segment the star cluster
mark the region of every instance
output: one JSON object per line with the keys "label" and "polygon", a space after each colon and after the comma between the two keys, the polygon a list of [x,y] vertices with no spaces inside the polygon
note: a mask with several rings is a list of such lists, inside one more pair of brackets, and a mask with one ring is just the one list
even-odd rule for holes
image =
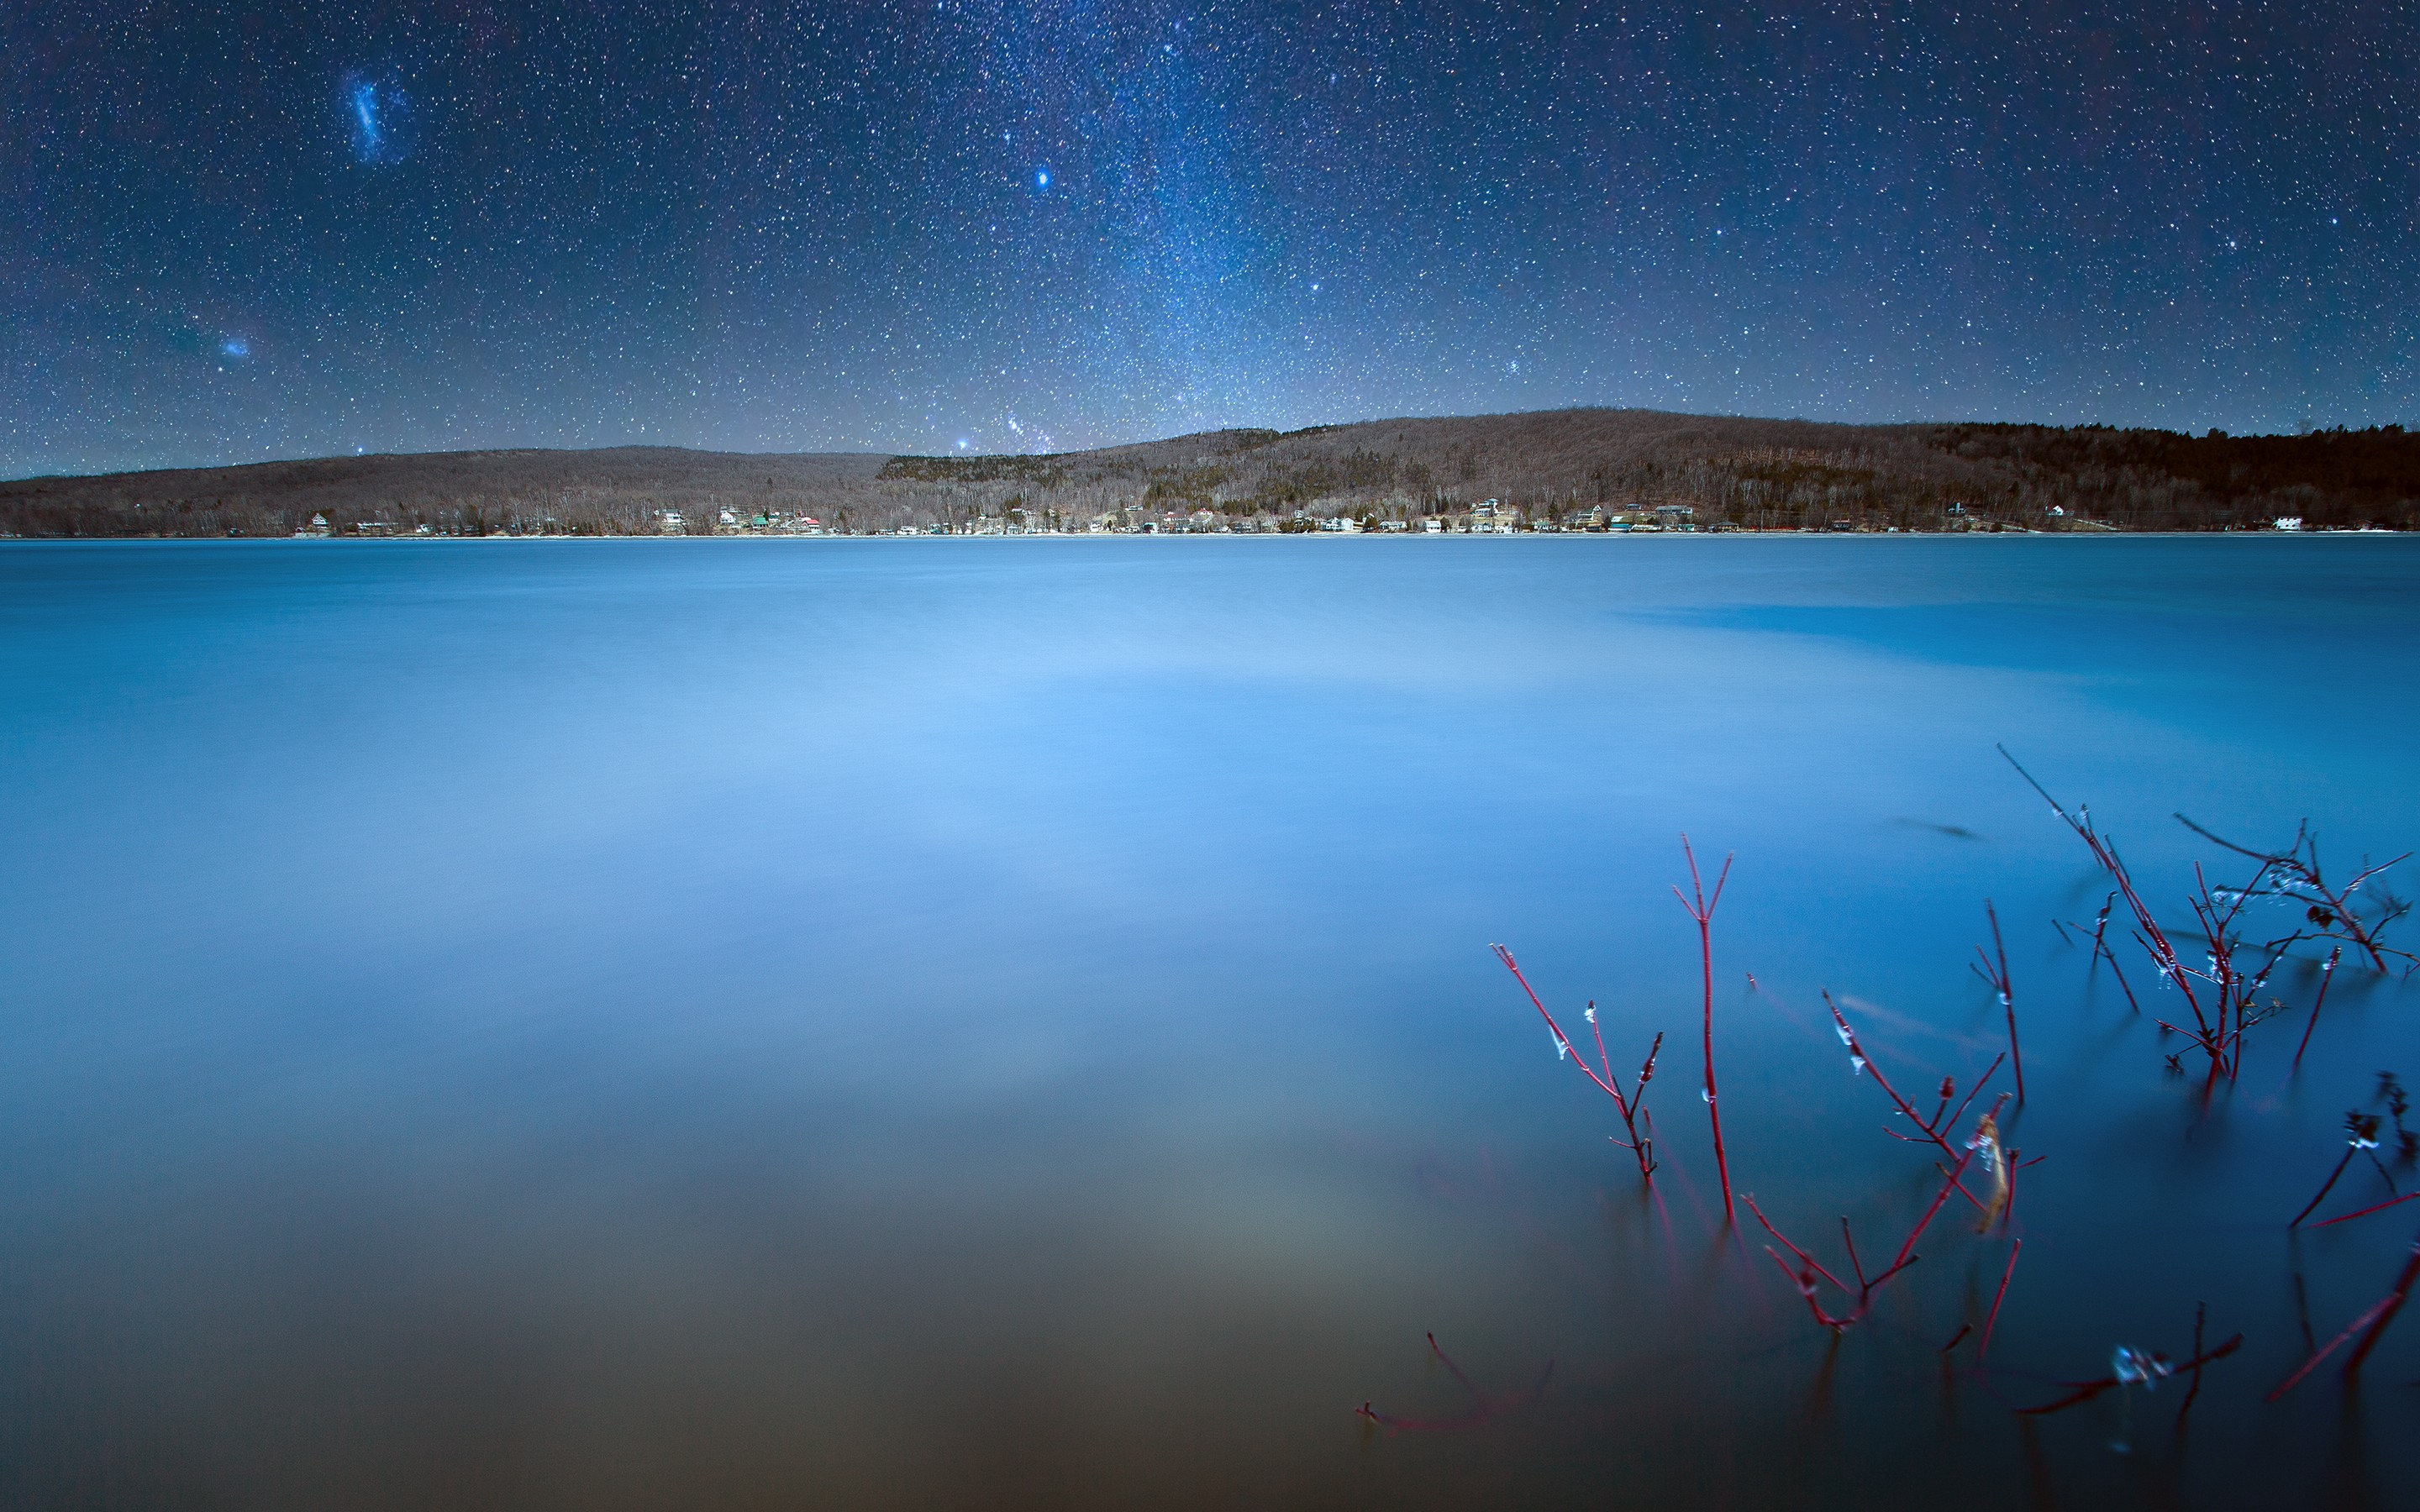
{"label": "star cluster", "polygon": [[1854,420],[1993,418],[2258,429],[2420,421],[2420,12],[2379,4],[1703,5],[927,0],[921,4],[234,5],[12,7],[0,21],[9,108],[0,137],[0,474],[215,463],[374,450],[664,443],[741,450],[1019,451],[1076,448],[1212,427],[1599,404]]}

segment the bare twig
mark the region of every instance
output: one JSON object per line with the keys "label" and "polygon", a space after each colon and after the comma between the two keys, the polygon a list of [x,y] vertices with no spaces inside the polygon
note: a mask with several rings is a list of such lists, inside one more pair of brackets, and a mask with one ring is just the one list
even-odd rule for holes
{"label": "bare twig", "polygon": [[[1956,1160],[1962,1154],[1949,1141],[1946,1132],[1955,1128],[1973,1099],[1996,1070],[2004,1057],[1997,1057],[1982,1076],[1977,1079],[1958,1111],[1947,1119],[1929,1122],[1921,1118],[1869,1057],[1838,1004],[1825,989],[1822,997],[1835,1021],[1836,1031],[1850,1052],[1853,1072],[1869,1073],[1902,1116],[1922,1132],[1924,1137]],[[1980,1211],[1986,1205],[1962,1186],[1958,1189]],[[1994,1119],[2007,1095],[2003,1093],[1989,1116]],[[1917,1143],[1907,1135],[1893,1135]]]}
{"label": "bare twig", "polygon": [[2346,1365],[2345,1373],[2349,1378],[2357,1373],[2405,1302],[2415,1281],[2420,1279],[2420,1242],[2415,1242],[2405,1265],[2387,1299]]}
{"label": "bare twig", "polygon": [[1590,1067],[1532,988],[1506,946],[1497,944],[1491,947],[1514,978],[1552,1032],[1559,1058],[1568,1057],[1590,1081],[1612,1099],[1631,1138],[1613,1141],[1633,1151],[1644,1178],[1651,1180],[1656,1164],[1653,1152],[1651,1121],[1649,1134],[1642,1136],[1639,1127],[1643,1100],[1664,1037],[1659,1031],[1640,1070],[1635,1088],[1627,1095],[1609,1068],[1592,1000],[1585,1012],[1595,1037],[1603,1071]]}
{"label": "bare twig", "polygon": [[1704,1061],[1703,1099],[1708,1106],[1715,1158],[1724,1199],[1726,1223],[1736,1221],[1720,1120],[1712,1041],[1712,998],[1711,922],[1733,859],[1727,855],[1711,897],[1705,892],[1688,837],[1683,833],[1682,840],[1692,881],[1692,895],[1682,895],[1677,886],[1672,889],[1697,924],[1700,937],[1703,990],[1702,1040]]}
{"label": "bare twig", "polygon": [[2022,1239],[2013,1242],[2008,1262],[1994,1298],[1978,1348],[1977,1362],[1978,1368],[1987,1357],[1996,1321],[2022,1249]]}
{"label": "bare twig", "polygon": [[2342,945],[2337,945],[2332,950],[2328,960],[2321,968],[2321,980],[2304,1033],[2300,1041],[2292,1062],[2293,1068],[2298,1070],[2319,1019],[2334,974],[2342,954]]}
{"label": "bare twig", "polygon": [[2336,1165],[2313,1197],[2288,1224],[2289,1229],[2299,1227],[2304,1218],[2319,1206],[2339,1178],[2355,1152],[2355,1149],[2348,1148]]}
{"label": "bare twig", "polygon": [[2389,1293],[2358,1317],[2341,1333],[2313,1354],[2267,1396],[2273,1402],[2289,1392],[2337,1349],[2366,1329],[2361,1343],[2348,1361],[2344,1372],[2349,1378],[2356,1372],[2402,1305],[2416,1280],[2420,1280],[2420,1241],[2415,1241],[2405,1265]]}
{"label": "bare twig", "polygon": [[2189,1367],[2192,1381],[2178,1414],[2178,1422],[2180,1426],[2193,1407],[2202,1385],[2204,1363],[2202,1357],[2207,1302],[2197,1302],[2194,1336],[2195,1363]]}
{"label": "bare twig", "polygon": [[[2110,1375],[2088,1381],[2062,1383],[2071,1387],[2070,1395],[2036,1407],[2019,1409],[2019,1415],[2033,1416],[2054,1413],[2094,1398],[2112,1389],[2142,1381],[2145,1378],[2139,1374],[2122,1376],[2113,1371]],[[2213,1349],[2199,1352],[2182,1364],[2164,1367],[2164,1373],[2173,1374],[2179,1371],[2198,1371],[2202,1366],[2236,1352],[2244,1341],[2240,1332]]]}
{"label": "bare twig", "polygon": [[1993,989],[2006,1016],[2009,1043],[2009,1052],[2018,1103],[2024,1103],[2024,1083],[2012,1000],[2012,987],[1995,908],[1988,899],[1986,908],[1993,934],[1993,956],[1984,956],[1980,947],[1976,949],[1978,961],[1973,969]]}
{"label": "bare twig", "polygon": [[[2318,837],[2310,832],[2306,822],[2299,826],[2292,844],[2282,852],[2263,852],[2230,841],[2179,812],[2173,816],[2196,834],[2228,851],[2260,862],[2262,872],[2275,872],[2279,885],[2260,895],[2298,899],[2309,904],[2305,916],[2320,937],[2339,936],[2351,940],[2381,973],[2389,969],[2386,956],[2411,960],[2412,954],[2384,946],[2380,936],[2383,929],[2409,912],[2410,905],[2387,896],[2375,918],[2364,922],[2356,911],[2356,893],[2374,878],[2410,857],[2411,852],[2363,869],[2342,887],[2331,889],[2324,882],[2318,851]],[[2307,937],[2298,933],[2288,939]]]}
{"label": "bare twig", "polygon": [[[1794,1269],[1768,1245],[1767,1252],[1798,1290],[1819,1324],[1838,1333],[1866,1319],[1875,1294],[1883,1285],[1918,1261],[1914,1246],[1937,1215],[1952,1189],[1959,1189],[1959,1178],[1973,1151],[1961,1156],[1958,1167],[1947,1170],[1945,1184],[1915,1225],[1887,1268],[1869,1277],[1864,1273],[1845,1216],[1840,1220],[1844,1242],[1857,1283],[1854,1288],[1821,1264],[1808,1252],[1783,1234],[1761,1211],[1751,1195],[1745,1199],[1756,1220],[1799,1262]],[[1819,1279],[1854,1300],[1847,1313],[1834,1316],[1823,1307],[1817,1285]]]}
{"label": "bare twig", "polygon": [[2150,955],[2164,980],[2180,993],[2195,1022],[2194,1039],[2211,1059],[2213,1076],[2224,1068],[2227,1047],[2223,1023],[2215,1026],[2193,982],[2196,974],[2187,971],[2163,926],[2140,895],[2114,844],[2095,829],[2086,809],[2071,813],[2001,746],[2003,757],[2052,809],[2055,814],[2080,839],[2114,885],[2116,897],[2122,900],[2133,918],[2137,939]]}
{"label": "bare twig", "polygon": [[2315,1196],[2288,1225],[2289,1229],[2297,1227],[2318,1207],[2339,1179],[2355,1154],[2377,1148],[2381,1120],[2377,1116],[2363,1113],[2356,1109],[2348,1111],[2343,1121],[2348,1142],[2346,1151]]}
{"label": "bare twig", "polygon": [[2420,1190],[2397,1196],[2372,1206],[2313,1224],[2313,1227],[2328,1227],[2351,1221],[2389,1209],[2406,1202],[2420,1198]]}

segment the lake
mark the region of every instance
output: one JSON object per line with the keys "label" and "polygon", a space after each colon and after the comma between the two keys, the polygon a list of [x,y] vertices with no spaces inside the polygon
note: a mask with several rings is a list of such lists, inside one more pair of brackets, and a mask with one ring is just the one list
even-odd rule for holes
{"label": "lake", "polygon": [[[108,1508],[1794,1505],[2410,1505],[2420,1319],[2389,1331],[2349,1389],[2336,1354],[2276,1403],[2263,1398],[2395,1284],[2420,1205],[2288,1233],[2389,1070],[2420,1081],[2412,990],[2347,958],[2296,1072],[2322,949],[2278,966],[2236,1076],[2212,1088],[2122,914],[2108,931],[2138,1011],[2086,943],[2107,884],[1996,745],[2114,836],[2165,924],[2182,924],[2195,861],[2238,883],[2252,870],[2170,817],[2267,847],[2311,821],[2332,878],[2419,843],[2420,542],[2401,538],[1667,538],[0,543],[0,1477],[15,1504]],[[1828,987],[1891,1082],[1925,1106],[2007,1047],[2001,1008],[1969,964],[2002,923],[2028,1088],[1999,1119],[2026,1162],[2003,1224],[1953,1197],[1854,1328],[1821,1328],[1745,1209],[1725,1228],[1701,1077],[1699,939],[1679,902],[1684,829],[1710,871],[1736,853],[1713,926],[1713,1031],[1731,1182],[1828,1269],[1845,1214],[1878,1272],[1943,1184],[1823,1013]],[[1592,998],[1617,1072],[1668,1030],[1648,1102],[1663,1165],[1644,1187],[1609,1102],[1559,1056],[1489,944],[1505,942],[1569,1032]],[[2218,1359],[2180,1427],[2182,1375],[2023,1417],[2109,1371],[2118,1346],[2190,1356],[2197,1304]],[[2412,1189],[2389,1124],[2313,1220]],[[2255,941],[2290,930],[2302,907],[2257,900]]]}

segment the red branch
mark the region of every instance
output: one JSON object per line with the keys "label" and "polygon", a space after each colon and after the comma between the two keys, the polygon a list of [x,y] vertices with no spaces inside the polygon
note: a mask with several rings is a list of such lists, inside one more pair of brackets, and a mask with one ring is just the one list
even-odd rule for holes
{"label": "red branch", "polygon": [[2410,1256],[2392,1290],[2347,1326],[2344,1331],[2313,1354],[2266,1398],[2273,1402],[2290,1391],[2338,1348],[2363,1330],[2367,1331],[2344,1368],[2348,1379],[2355,1374],[2404,1303],[2415,1281],[2420,1281],[2420,1240],[2414,1240]]}
{"label": "red branch", "polygon": [[[2061,1382],[2071,1388],[2071,1395],[2039,1406],[2018,1410],[2020,1415],[2043,1415],[2055,1412],[2089,1400],[2128,1382],[2114,1374],[2086,1382]],[[2194,1371],[2198,1381],[2198,1371],[2209,1364],[2236,1352],[2244,1341],[2240,1332],[2215,1348],[2196,1354],[2167,1372]]]}
{"label": "red branch", "polygon": [[1700,937],[1703,989],[1702,1031],[1704,1064],[1703,1096],[1708,1107],[1714,1151],[1725,1205],[1726,1223],[1736,1221],[1718,1107],[1712,1038],[1712,1005],[1711,921],[1733,859],[1728,854],[1711,897],[1706,894],[1689,840],[1683,832],[1682,840],[1692,880],[1692,895],[1683,895],[1677,886],[1672,889],[1697,924]]}
{"label": "red branch", "polygon": [[[2226,1019],[2229,1007],[2224,989],[2218,1005],[2219,1020],[2214,1024],[2193,982],[2207,978],[2185,967],[2164,928],[2141,897],[2115,846],[2094,827],[2086,809],[2071,814],[2001,746],[2001,754],[2085,844],[2097,864],[2103,869],[2133,918],[2138,940],[2151,956],[2163,978],[2183,995],[2195,1026],[2189,1033],[2211,1060],[2213,1079],[2226,1069],[2230,1043]],[[2196,914],[2203,914],[2200,902],[2196,901]]]}
{"label": "red branch", "polygon": [[2024,1085],[2012,997],[2012,987],[1995,909],[1989,899],[1985,907],[1992,930],[1994,956],[1985,957],[1980,947],[1975,949],[1979,962],[1973,969],[1993,989],[2006,1016],[2009,1043],[2009,1053],[2016,1088],[2016,1095],[2021,1106],[2024,1101]]}
{"label": "red branch", "polygon": [[[2322,879],[2316,835],[2310,833],[2307,821],[2300,825],[2293,842],[2285,853],[2263,852],[2229,841],[2180,813],[2173,814],[2186,827],[2225,849],[2262,863],[2253,887],[2273,871],[2282,879],[2273,895],[2281,897],[2316,896],[2325,907],[2311,916],[2323,936],[2338,928],[2368,955],[2375,969],[2382,973],[2389,969],[2385,957],[2390,954],[2412,960],[2410,953],[2382,946],[2378,933],[2404,915],[2408,908],[2388,899],[2382,915],[2366,926],[2353,910],[2354,895],[2374,877],[2412,857],[2410,853],[2363,869],[2341,888],[2330,890]],[[2288,935],[2288,942],[2304,934]]]}
{"label": "red branch", "polygon": [[[1993,1074],[2004,1057],[1997,1057],[1972,1087],[1955,1113],[1943,1119],[1937,1111],[1934,1120],[1924,1119],[1896,1089],[1867,1053],[1838,1005],[1825,989],[1821,995],[1835,1021],[1837,1032],[1850,1052],[1854,1071],[1869,1073],[1902,1116],[1923,1132],[1924,1136],[1954,1159],[1961,1159],[1961,1152],[1950,1144],[1945,1132],[1957,1127],[1975,1097]],[[1984,1203],[1960,1185],[1959,1190],[1978,1210],[1987,1211]],[[2005,1092],[1993,1107],[1993,1118],[2008,1097]],[[1894,1134],[1894,1137],[1911,1138]]]}
{"label": "red branch", "polygon": [[[2180,1427],[2196,1400],[2203,1382],[2203,1365],[2197,1362],[2190,1367],[2192,1382],[2179,1410],[2178,1422]],[[2194,1348],[2196,1360],[2201,1359],[2207,1306],[2206,1302],[2197,1302],[2194,1336]]]}
{"label": "red branch", "polygon": [[2420,1197],[2420,1190],[2413,1193],[2402,1195],[2366,1208],[2313,1224],[2313,1227],[2327,1227],[2350,1221],[2375,1213]]}
{"label": "red branch", "polygon": [[[1767,1252],[1804,1298],[1818,1324],[1838,1333],[1867,1318],[1878,1288],[1919,1259],[1913,1246],[1937,1215],[1951,1190],[1959,1189],[1959,1177],[1973,1151],[1962,1154],[1958,1166],[1947,1171],[1945,1185],[1908,1234],[1889,1267],[1869,1278],[1864,1274],[1845,1216],[1840,1220],[1846,1247],[1858,1283],[1854,1288],[1840,1279],[1775,1227],[1750,1196],[1744,1200],[1761,1226],[1799,1261],[1796,1271],[1768,1245]],[[1816,1283],[1820,1279],[1854,1301],[1847,1314],[1836,1316],[1823,1310]]]}
{"label": "red branch", "polygon": [[2319,1019],[2329,987],[2342,953],[2341,944],[2332,948],[2331,956],[2321,968],[2322,978],[2304,1033],[2300,1041],[2292,1062],[2293,1070],[2298,1070]]}
{"label": "red branch", "polygon": [[2289,1229],[2299,1227],[2304,1218],[2319,1206],[2336,1182],[2360,1147],[2349,1143],[2346,1152],[2314,1196],[2306,1205],[2288,1224]]}
{"label": "red branch", "polygon": [[1977,1363],[1978,1368],[1987,1357],[1990,1344],[1999,1313],[2022,1248],[2022,1239],[2014,1242],[1985,1326],[1978,1349]]}
{"label": "red branch", "polygon": [[1627,1096],[1611,1072],[1592,1002],[1589,1006],[1589,1021],[1599,1050],[1603,1072],[1590,1068],[1529,984],[1506,945],[1497,944],[1491,947],[1512,975],[1552,1032],[1560,1057],[1567,1055],[1587,1077],[1612,1099],[1631,1138],[1628,1142],[1614,1141],[1634,1151],[1643,1177],[1651,1180],[1655,1166],[1650,1119],[1650,1135],[1642,1137],[1638,1126],[1645,1092],[1665,1036],[1659,1031],[1641,1068],[1634,1089]]}

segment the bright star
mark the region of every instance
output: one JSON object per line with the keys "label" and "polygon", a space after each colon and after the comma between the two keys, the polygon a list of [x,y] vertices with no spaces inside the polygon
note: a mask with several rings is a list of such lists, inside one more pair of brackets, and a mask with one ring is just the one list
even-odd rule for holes
{"label": "bright star", "polygon": [[1040,190],[1047,190],[1050,182],[1050,176],[1048,171],[1047,167],[1037,169],[1035,176],[1036,188]]}

